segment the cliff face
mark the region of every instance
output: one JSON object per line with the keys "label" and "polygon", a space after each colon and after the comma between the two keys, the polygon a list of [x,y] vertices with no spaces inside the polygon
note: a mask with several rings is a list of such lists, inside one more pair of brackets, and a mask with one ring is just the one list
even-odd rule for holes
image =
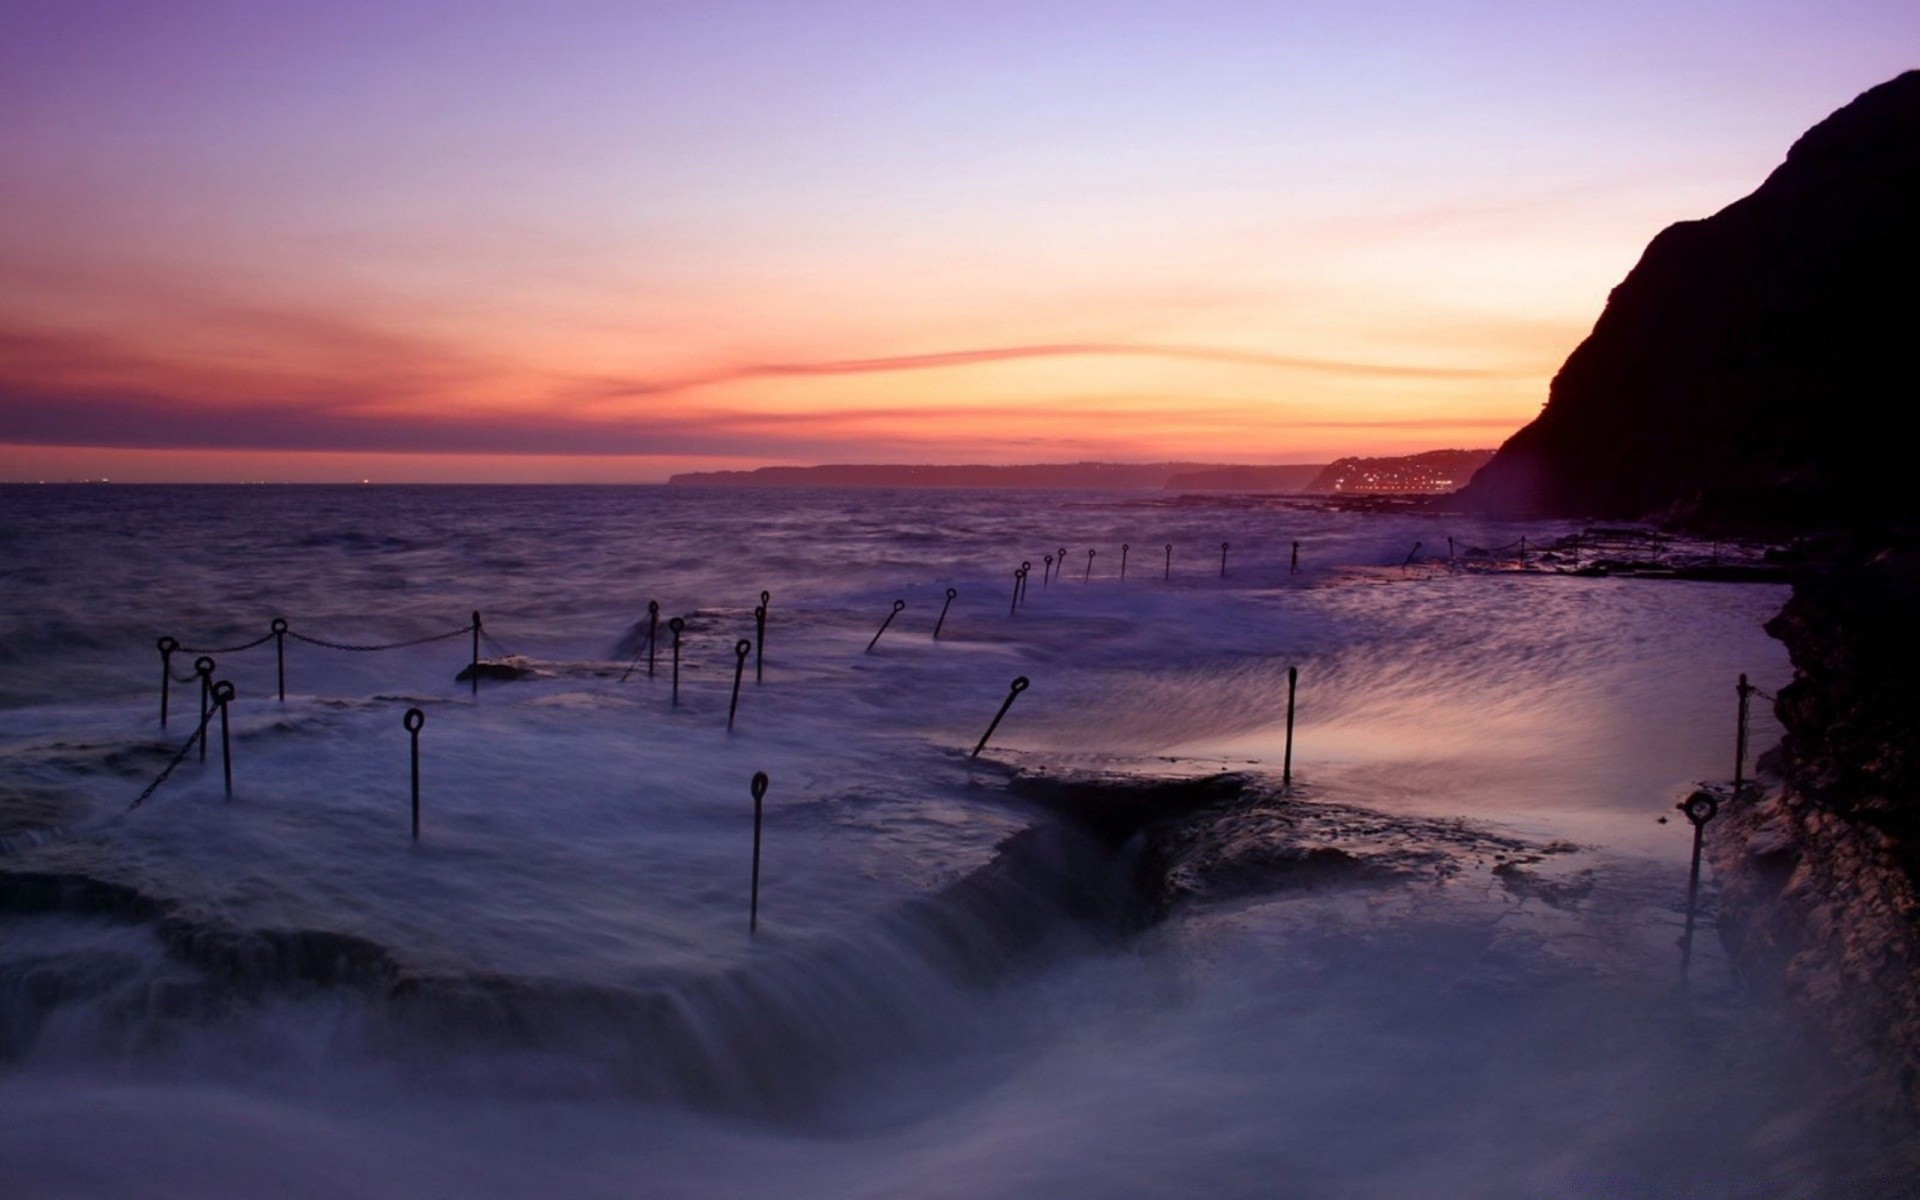
{"label": "cliff face", "polygon": [[1889,423],[1911,405],[1920,299],[1920,71],[1910,71],[1867,92],[1805,134],[1758,190],[1708,219],[1673,224],[1650,243],[1637,266],[1613,292],[1592,333],[1562,365],[1541,416],[1513,436],[1459,496],[1478,511],[1626,518],[1663,514],[1785,525],[1816,525],[1919,512],[1905,468],[1912,452]]}
{"label": "cliff face", "polygon": [[1864,1079],[1876,1082],[1920,1111],[1920,742],[1920,638],[1912,623],[1920,608],[1920,574],[1882,565],[1801,582],[1786,607],[1767,627],[1790,651],[1796,674],[1775,705],[1787,735],[1761,762],[1779,777],[1779,790],[1764,799],[1730,804],[1709,828],[1715,874],[1721,886],[1722,930],[1733,953],[1756,982],[1776,986],[1818,1027]]}

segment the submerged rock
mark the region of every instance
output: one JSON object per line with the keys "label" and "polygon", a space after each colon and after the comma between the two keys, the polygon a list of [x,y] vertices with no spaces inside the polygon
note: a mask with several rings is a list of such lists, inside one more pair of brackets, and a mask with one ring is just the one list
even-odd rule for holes
{"label": "submerged rock", "polygon": [[511,658],[504,660],[483,660],[476,664],[470,664],[462,669],[455,677],[457,682],[469,682],[477,676],[480,680],[502,682],[541,677],[542,673],[533,667],[524,659]]}

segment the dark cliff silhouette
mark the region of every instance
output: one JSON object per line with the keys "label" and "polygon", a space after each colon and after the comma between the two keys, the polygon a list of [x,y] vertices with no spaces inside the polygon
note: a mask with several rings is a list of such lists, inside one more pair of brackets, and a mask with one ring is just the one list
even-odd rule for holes
{"label": "dark cliff silhouette", "polygon": [[1709,218],[1672,225],[1650,243],[1637,266],[1613,292],[1593,331],[1561,367],[1541,416],[1513,436],[1458,496],[1459,503],[1474,510],[1619,518],[1660,516],[1706,523],[1794,526],[1909,520],[1918,513],[1912,447],[1893,425],[1913,403],[1920,318],[1920,71],[1911,71],[1868,91],[1802,136],[1759,189]]}

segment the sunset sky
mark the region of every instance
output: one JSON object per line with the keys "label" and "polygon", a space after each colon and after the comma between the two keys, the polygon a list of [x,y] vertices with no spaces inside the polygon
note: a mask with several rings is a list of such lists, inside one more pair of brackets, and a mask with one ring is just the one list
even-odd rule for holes
{"label": "sunset sky", "polygon": [[817,462],[1031,462],[1087,459],[1288,462],[1498,443],[1540,409],[1549,379],[1651,236],[1671,221],[1708,214],[1756,187],[1799,133],[1870,86],[1920,63],[1920,5],[1908,0],[1706,3],[802,3],[108,2],[0,2],[0,479],[654,481],[680,470]]}

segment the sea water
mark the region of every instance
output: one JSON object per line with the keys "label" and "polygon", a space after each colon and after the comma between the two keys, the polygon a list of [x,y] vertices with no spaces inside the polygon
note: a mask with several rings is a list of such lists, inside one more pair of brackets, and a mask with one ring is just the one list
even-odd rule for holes
{"label": "sea water", "polygon": [[[1695,783],[1732,773],[1735,675],[1775,688],[1790,668],[1762,629],[1784,588],[1461,569],[1472,549],[1555,538],[1572,527],[1175,494],[625,488],[90,487],[0,491],[0,809],[32,815],[3,834],[0,873],[42,889],[0,919],[0,1174],[18,1196],[978,1196],[1822,1194],[1871,1168],[1872,1134],[1834,1124],[1820,1100],[1840,1082],[1778,1014],[1740,988],[1706,925],[1685,987],[1677,975],[1690,831],[1672,807]],[[1009,788],[1013,775],[1243,776],[1271,785],[1283,769],[1289,667],[1299,669],[1294,800],[1411,843],[1471,836],[1553,848],[1554,882],[1530,892],[1493,873],[1239,894],[1175,906],[1158,920],[1101,915],[1124,876]],[[198,650],[255,642],[278,616],[302,636],[374,652],[287,639],[282,702],[274,641],[213,657],[231,684],[232,797],[222,785],[220,727],[131,812],[201,719],[191,651],[174,654],[169,727],[160,730],[161,635]],[[767,773],[757,932],[748,933],[755,772]],[[477,610],[485,656],[532,672],[518,681],[462,682]],[[421,836],[411,838],[407,708],[420,709]],[[969,754],[1020,676],[1029,680],[978,759]],[[683,619],[674,701],[671,617]],[[1779,734],[1757,706],[1754,746]]]}

